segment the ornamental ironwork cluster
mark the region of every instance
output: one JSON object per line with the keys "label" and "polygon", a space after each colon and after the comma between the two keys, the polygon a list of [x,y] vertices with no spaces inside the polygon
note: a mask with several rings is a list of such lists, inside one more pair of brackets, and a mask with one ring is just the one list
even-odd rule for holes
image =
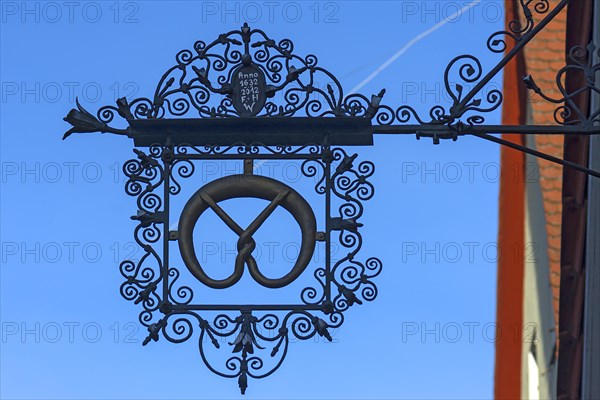
{"label": "ornamental ironwork cluster", "polygon": [[[307,146],[293,149],[277,148],[255,144],[251,146],[234,146],[223,149],[214,147],[199,149],[194,146],[153,146],[146,152],[135,149],[137,157],[128,161],[122,168],[128,179],[125,185],[126,192],[137,199],[138,213],[131,218],[138,222],[134,232],[135,241],[143,250],[143,256],[137,261],[127,260],[121,263],[120,269],[124,280],[120,290],[123,297],[144,308],[139,316],[140,323],[148,328],[148,336],[143,344],[158,340],[162,336],[175,344],[191,339],[194,330],[199,330],[198,340],[201,357],[211,371],[223,377],[236,378],[243,394],[247,388],[249,378],[261,378],[269,375],[280,366],[287,353],[290,337],[304,341],[318,335],[331,340],[330,330],[340,327],[344,320],[344,312],[354,305],[376,299],[377,289],[373,280],[381,273],[382,262],[374,257],[363,260],[357,255],[362,245],[359,220],[364,212],[362,203],[374,197],[374,188],[369,179],[374,172],[374,165],[367,161],[356,163],[356,155],[348,155],[344,149],[321,146]],[[169,228],[169,214],[165,199],[179,194],[181,190],[180,180],[191,177],[195,170],[195,163],[209,159],[218,159],[229,154],[240,155],[260,155],[266,158],[302,160],[301,169],[303,175],[315,181],[314,192],[325,198],[327,203],[325,231],[313,239],[325,242],[327,255],[324,264],[313,269],[314,284],[305,288],[298,294],[298,304],[250,306],[241,304],[224,307],[211,303],[209,298],[196,297],[191,287],[178,284],[181,272],[177,266],[171,265],[162,250],[177,236]],[[206,346],[221,347],[219,338],[229,338],[229,346],[222,350],[230,355],[219,367],[209,357]],[[332,241],[345,250],[344,256],[333,262],[330,255]],[[210,319],[203,314],[226,310]],[[265,358],[272,363],[266,367]]]}
{"label": "ornamental ironwork cluster", "polygon": [[[249,378],[264,378],[280,368],[292,339],[304,340],[319,336],[332,341],[331,330],[342,326],[346,310],[377,298],[375,279],[383,269],[379,258],[361,258],[363,203],[373,197],[374,164],[368,161],[357,162],[357,156],[338,146],[373,145],[373,134],[409,134],[432,138],[434,143],[471,134],[600,177],[600,172],[491,136],[504,128],[511,133],[558,133],[599,134],[600,110],[581,110],[574,99],[583,93],[598,92],[596,77],[600,67],[593,58],[600,53],[595,44],[574,48],[569,55],[569,64],[558,72],[556,82],[561,98],[548,97],[531,76],[524,77],[522,84],[545,100],[557,105],[554,117],[557,126],[518,126],[504,127],[485,125],[485,115],[500,108],[504,98],[498,89],[485,90],[492,79],[570,2],[561,0],[552,10],[548,0],[519,0],[524,20],[511,22],[506,29],[490,35],[486,44],[489,51],[503,56],[496,66],[486,72],[478,56],[462,55],[451,60],[443,73],[444,87],[451,100],[451,105],[434,104],[425,117],[408,104],[394,107],[382,103],[385,89],[369,97],[359,94],[346,94],[336,76],[320,66],[315,55],[298,56],[290,39],[272,40],[263,31],[247,26],[222,34],[211,43],[200,41],[175,55],[175,63],[160,79],[153,97],[117,100],[116,105],[102,106],[94,116],[79,104],[64,119],[73,126],[63,138],[75,133],[100,132],[127,136],[134,140],[136,157],[124,164],[126,194],[136,198],[134,239],[144,253],[139,260],[124,260],[119,267],[124,280],[120,294],[142,308],[138,320],[149,330],[144,345],[163,337],[174,344],[184,342],[196,335],[202,360],[213,373],[236,380],[242,393],[246,392]],[[240,160],[246,163],[270,159],[294,160],[300,162],[302,175],[315,181],[314,192],[325,204],[325,218],[316,219],[308,202],[291,187],[269,178],[254,176],[251,168],[240,174],[218,179],[198,189],[185,206],[177,230],[170,230],[170,199],[181,194],[184,183],[191,186],[197,163],[209,160]],[[278,206],[288,210],[301,227],[303,250],[291,272],[278,279],[265,278],[252,254],[256,245],[252,236]],[[238,236],[234,273],[221,281],[208,276],[198,261],[193,247],[192,232],[199,215],[210,209]],[[301,275],[311,273],[315,282],[299,291],[296,304],[215,304],[179,279],[189,273],[207,287],[225,289],[235,285],[247,268],[257,284],[273,289],[287,286]],[[243,228],[219,206],[220,200],[249,196],[270,202],[247,228]],[[583,87],[569,93],[563,85],[565,73],[576,70],[586,77]],[[326,259],[317,266],[308,266],[316,241],[325,243]],[[178,242],[185,270],[171,260],[170,242]],[[330,254],[333,242],[345,251],[342,257],[334,262]],[[113,126],[119,116],[128,126]]]}

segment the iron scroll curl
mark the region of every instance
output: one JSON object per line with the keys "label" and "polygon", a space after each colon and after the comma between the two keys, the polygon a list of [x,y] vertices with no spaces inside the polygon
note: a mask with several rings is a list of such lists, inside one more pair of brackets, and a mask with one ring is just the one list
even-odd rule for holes
{"label": "iron scroll curl", "polygon": [[[200,188],[187,202],[182,212],[179,222],[179,247],[183,261],[192,274],[202,283],[212,288],[221,289],[235,285],[243,275],[245,264],[254,280],[261,285],[268,288],[280,288],[288,285],[298,278],[309,264],[316,245],[316,218],[309,204],[298,192],[281,182],[268,177],[252,175],[231,175],[213,181]],[[273,279],[262,275],[252,254],[256,246],[252,236],[279,205],[292,215],[301,229],[302,240],[298,257],[292,269],[282,277]],[[223,221],[232,230],[239,236],[234,271],[229,277],[222,279],[214,279],[208,276],[202,267],[196,255],[193,242],[193,230],[200,216],[210,207]],[[270,201],[268,205],[246,229],[242,228],[217,204],[222,201],[235,198],[255,198]]]}

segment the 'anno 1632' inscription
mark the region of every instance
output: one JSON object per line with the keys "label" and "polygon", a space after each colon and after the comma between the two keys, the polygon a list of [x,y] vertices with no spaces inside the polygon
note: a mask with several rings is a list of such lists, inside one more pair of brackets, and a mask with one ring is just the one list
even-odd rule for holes
{"label": "'anno 1632' inscription", "polygon": [[245,117],[256,116],[262,109],[266,102],[266,95],[265,91],[266,81],[264,73],[257,67],[253,65],[239,67],[234,73],[232,81],[233,92],[232,101],[234,107],[241,117]]}

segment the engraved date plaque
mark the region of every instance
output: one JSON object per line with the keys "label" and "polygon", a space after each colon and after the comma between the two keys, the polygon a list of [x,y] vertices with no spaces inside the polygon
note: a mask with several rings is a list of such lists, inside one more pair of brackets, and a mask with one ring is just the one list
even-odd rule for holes
{"label": "engraved date plaque", "polygon": [[232,97],[232,102],[235,109],[241,117],[249,117],[256,116],[262,109],[266,102],[266,80],[263,71],[253,64],[242,66],[235,71],[232,81],[233,92]]}

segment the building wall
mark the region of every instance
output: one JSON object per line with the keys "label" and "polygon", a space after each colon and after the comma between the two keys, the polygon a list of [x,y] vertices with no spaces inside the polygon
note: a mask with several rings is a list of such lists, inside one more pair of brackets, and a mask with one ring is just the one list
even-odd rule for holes
{"label": "building wall", "polygon": [[[546,213],[544,207],[543,185],[538,179],[526,184],[525,230],[524,269],[523,335],[522,350],[522,370],[521,399],[556,399],[556,342],[555,319],[552,288],[550,282],[550,262],[547,251],[548,243]],[[535,137],[529,137],[527,143],[528,147],[535,148]],[[532,156],[526,156],[526,163],[535,163],[536,159]]]}
{"label": "building wall", "polygon": [[[560,285],[561,226],[562,210],[562,183],[563,169],[561,165],[542,159],[532,159],[527,165],[527,174],[536,175],[535,180],[539,182],[543,198],[543,205],[546,221],[547,249],[553,297],[553,303],[556,325],[555,329],[558,333],[558,320]],[[567,12],[565,10],[559,14],[529,43],[524,52],[527,73],[532,75],[537,83],[547,95],[556,98],[562,97],[556,85],[556,76],[558,72],[566,63],[565,55]],[[532,92],[528,92],[528,124],[541,125],[556,125],[553,117],[556,105],[544,100]],[[564,135],[535,135],[535,147],[540,151],[562,159],[564,147]],[[550,7],[555,7],[559,0],[550,0]]]}
{"label": "building wall", "polygon": [[[514,260],[501,259],[498,265],[498,326],[505,331],[519,327],[519,332],[508,340],[504,339],[496,345],[495,397],[499,399],[534,398],[547,399],[556,398],[557,369],[556,364],[560,279],[562,200],[562,167],[552,163],[502,148],[501,159],[503,170],[520,169],[516,180],[514,175],[501,178],[499,248],[504,255],[514,253],[510,246],[522,248],[519,258]],[[529,73],[549,96],[560,97],[556,87],[556,74],[565,64],[566,20],[567,11],[563,10],[549,25],[545,27],[504,70],[504,87],[503,124],[528,124],[555,125],[553,114],[556,107],[523,90],[522,78]],[[504,135],[503,138],[563,158],[563,135],[541,135],[529,136],[527,142],[523,135]],[[519,0],[505,0],[507,24],[514,19],[524,20]],[[554,8],[560,0],[549,0],[550,9]],[[537,21],[545,16],[533,13]]]}

